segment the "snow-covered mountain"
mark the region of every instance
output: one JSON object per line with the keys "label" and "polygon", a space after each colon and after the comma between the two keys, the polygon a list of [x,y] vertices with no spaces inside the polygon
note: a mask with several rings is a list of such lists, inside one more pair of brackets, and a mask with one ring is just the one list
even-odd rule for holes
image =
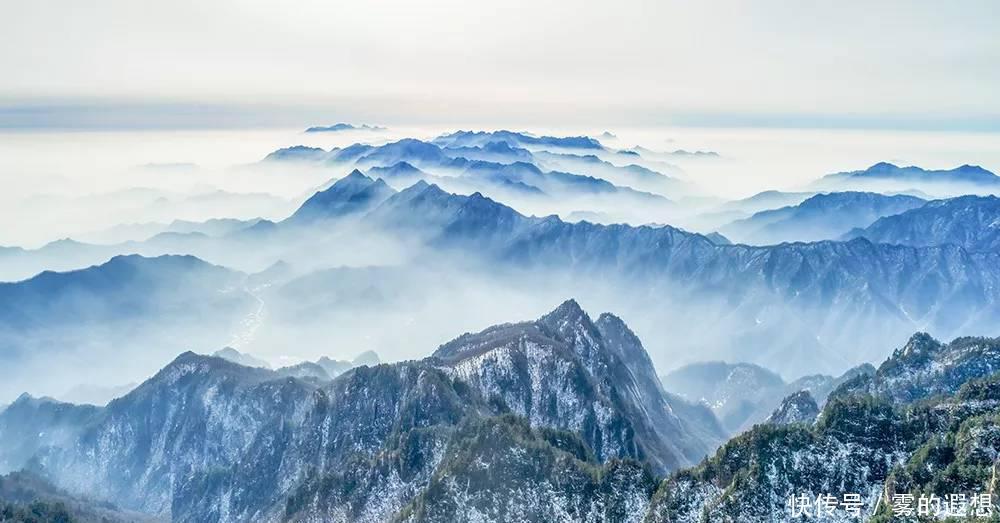
{"label": "snow-covered mountain", "polygon": [[[945,345],[919,333],[881,365],[875,375],[860,375],[834,392],[814,423],[803,420],[788,424],[761,424],[724,445],[717,454],[696,467],[669,478],[659,486],[646,521],[705,521],[788,522],[802,520],[788,503],[793,497],[816,498],[828,494],[836,500],[833,511],[811,509],[815,521],[859,521],[840,502],[854,495],[858,512],[872,522],[893,521],[894,494],[947,496],[959,492],[982,493],[992,488],[998,445],[996,416],[1000,409],[1000,381],[994,373],[1000,367],[1000,339],[962,338]],[[954,506],[953,516],[966,513],[971,506]],[[944,518],[947,505],[934,516]]]}
{"label": "snow-covered mountain", "polygon": [[[711,433],[719,441],[718,428],[684,417],[694,407],[663,394],[641,345],[621,319],[606,314],[594,322],[572,300],[537,321],[498,326],[448,342],[425,360],[356,368],[331,381],[322,382],[244,366],[220,358],[184,353],[133,391],[103,407],[79,406],[23,395],[0,414],[0,470],[30,466],[68,492],[111,501],[119,506],[181,521],[249,521],[296,520],[383,521],[393,518],[436,522],[448,514],[478,512],[504,515],[505,520],[558,518],[569,506],[590,518],[639,521],[655,484],[645,464],[660,473],[693,463],[712,449]],[[506,506],[490,502],[520,486],[534,485],[530,498],[512,498]]]}
{"label": "snow-covered mountain", "polygon": [[[67,494],[115,502],[122,509],[169,516],[173,521],[498,521],[549,520],[632,522],[715,521],[796,522],[787,502],[794,497],[856,495],[858,509],[882,522],[892,513],[892,504],[875,504],[898,493],[945,495],[955,489],[988,488],[998,448],[995,419],[1000,409],[1000,339],[962,338],[946,345],[919,333],[881,365],[874,375],[861,374],[839,386],[819,413],[809,392],[788,396],[768,421],[729,441],[704,462],[657,480],[655,444],[643,425],[673,411],[651,407],[666,405],[625,325],[610,315],[592,323],[573,301],[534,322],[501,325],[448,342],[427,360],[357,368],[325,384],[186,352],[136,390],[102,408],[22,396],[0,414],[0,465],[5,470],[28,466]],[[840,507],[818,521],[853,521],[857,519]]]}

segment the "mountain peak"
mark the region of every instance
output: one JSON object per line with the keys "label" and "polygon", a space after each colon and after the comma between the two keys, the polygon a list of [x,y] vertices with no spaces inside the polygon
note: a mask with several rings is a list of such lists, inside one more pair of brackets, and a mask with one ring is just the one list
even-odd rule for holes
{"label": "mountain peak", "polygon": [[818,405],[808,390],[801,390],[784,398],[778,407],[767,419],[764,423],[774,425],[786,425],[796,423],[812,423],[820,413]]}
{"label": "mountain peak", "polygon": [[311,197],[292,215],[291,219],[298,220],[309,220],[334,218],[367,211],[389,198],[396,192],[381,179],[374,180],[355,168],[346,176],[338,180],[325,190],[319,191]]}
{"label": "mountain peak", "polygon": [[913,335],[899,352],[899,355],[913,357],[911,356],[925,355],[941,347],[943,345],[927,333],[923,332],[918,332]]}
{"label": "mountain peak", "polygon": [[358,169],[353,169],[349,174],[339,181],[336,183],[338,183],[350,180],[351,181],[359,181],[363,180],[370,181],[374,181],[367,176]]}
{"label": "mountain peak", "polygon": [[883,161],[872,165],[865,171],[874,172],[884,172],[899,169],[899,166],[892,163]]}
{"label": "mountain peak", "polygon": [[422,179],[416,182],[410,186],[401,191],[400,194],[418,194],[433,185]]}
{"label": "mountain peak", "polygon": [[582,318],[587,318],[587,314],[575,299],[571,298],[565,301],[556,308],[541,318],[539,322],[551,324],[559,324],[565,322],[572,322]]}

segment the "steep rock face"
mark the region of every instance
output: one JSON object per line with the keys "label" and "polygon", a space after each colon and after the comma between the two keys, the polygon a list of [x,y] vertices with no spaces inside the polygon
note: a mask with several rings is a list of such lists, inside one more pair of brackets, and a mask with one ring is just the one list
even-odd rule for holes
{"label": "steep rock face", "polygon": [[808,391],[799,391],[785,398],[778,407],[765,421],[766,424],[777,425],[787,425],[795,423],[812,423],[819,413],[819,408],[816,402]]}
{"label": "steep rock face", "polygon": [[907,245],[921,247],[949,244],[958,245],[969,251],[996,251],[1000,245],[1000,199],[995,196],[963,196],[950,199],[932,201],[921,207],[899,214],[882,218],[864,228],[851,231],[847,237],[863,237],[875,242]]}
{"label": "steep rock face", "polygon": [[659,472],[692,463],[708,452],[722,437],[717,431],[714,440],[700,438],[710,431],[698,433],[674,413],[658,384],[651,363],[632,333],[610,317],[601,322],[612,339],[607,339],[576,302],[571,300],[535,322],[497,326],[476,334],[467,334],[440,347],[434,355],[449,372],[476,388],[485,398],[496,398],[515,413],[528,419],[533,426],[553,427],[578,433],[601,462],[613,458],[634,458],[648,461]]}

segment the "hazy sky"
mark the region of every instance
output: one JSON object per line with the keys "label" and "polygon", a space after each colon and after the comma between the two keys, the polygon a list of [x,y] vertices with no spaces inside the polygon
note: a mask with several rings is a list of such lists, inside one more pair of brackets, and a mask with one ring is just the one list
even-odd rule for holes
{"label": "hazy sky", "polygon": [[636,124],[843,126],[1000,130],[1000,38],[996,38],[1000,1],[714,1],[490,1],[274,1],[0,0],[0,126],[90,125],[287,124],[315,114],[388,123],[454,122],[500,120],[529,124],[546,121]]}

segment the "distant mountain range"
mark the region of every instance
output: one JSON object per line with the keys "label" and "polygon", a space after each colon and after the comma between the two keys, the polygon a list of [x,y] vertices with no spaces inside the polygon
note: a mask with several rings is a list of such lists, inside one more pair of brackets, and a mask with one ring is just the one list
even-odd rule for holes
{"label": "distant mountain range", "polygon": [[290,162],[357,167],[402,188],[420,180],[439,185],[449,191],[462,193],[481,192],[498,198],[524,198],[611,197],[608,203],[634,201],[647,206],[669,204],[664,194],[685,190],[685,184],[676,179],[638,165],[617,166],[591,155],[582,156],[537,150],[533,152],[519,146],[523,143],[547,144],[562,150],[563,144],[576,142],[553,138],[540,138],[502,133],[495,136],[496,141],[437,139],[430,143],[410,138],[378,146],[359,144],[329,151],[301,146],[277,150],[266,157],[265,162]]}
{"label": "distant mountain range", "polygon": [[[239,365],[224,359],[185,353],[130,393],[104,407],[77,406],[24,395],[0,413],[0,471],[29,466],[71,493],[112,501],[119,506],[180,521],[312,520],[318,516],[353,521],[403,519],[438,522],[476,511],[495,519],[553,520],[568,506],[586,518],[639,520],[655,483],[640,461],[660,473],[697,462],[721,440],[720,430],[709,412],[663,393],[643,346],[622,321],[607,313],[594,322],[571,300],[536,321],[498,326],[450,341],[425,360],[356,368],[331,381],[322,382]],[[534,488],[532,497],[507,505],[492,502],[497,493],[520,486]]]}
{"label": "distant mountain range", "polygon": [[586,149],[599,150],[604,148],[599,141],[585,136],[567,137],[538,136],[527,133],[501,130],[488,132],[480,131],[459,131],[433,139],[435,144],[447,147],[471,147],[482,146],[492,142],[504,142],[513,147],[530,148],[534,147],[566,149]]}
{"label": "distant mountain range", "polygon": [[889,191],[903,191],[913,189],[936,195],[954,195],[966,192],[994,192],[1000,189],[1000,177],[980,166],[964,165],[949,170],[930,170],[915,166],[902,167],[886,162],[880,162],[864,170],[835,173],[825,176],[812,184],[810,188],[823,191],[863,190],[884,192]]}
{"label": "distant mountain range", "polygon": [[[220,238],[174,238],[165,245],[142,244],[143,252],[202,252],[212,258],[238,263],[251,252],[260,257],[259,265],[294,256],[315,258],[325,240],[336,242],[335,230],[372,231],[437,252],[462,252],[466,265],[492,266],[491,279],[497,280],[497,267],[512,285],[527,287],[532,275],[551,273],[568,279],[559,292],[593,292],[596,296],[630,289],[621,305],[641,328],[652,333],[651,351],[659,364],[670,365],[665,354],[690,354],[696,347],[703,358],[749,361],[791,376],[811,372],[840,373],[864,361],[878,358],[882,348],[917,328],[947,336],[970,331],[991,334],[1000,326],[997,302],[1000,291],[1000,265],[995,252],[970,252],[956,245],[917,247],[873,243],[865,239],[758,247],[732,245],[668,226],[600,225],[586,222],[568,223],[556,217],[526,216],[481,194],[455,195],[423,180],[399,192],[357,172],[315,195],[295,214],[309,219],[291,219],[279,224],[264,222]],[[311,287],[308,294],[324,295],[323,288]],[[101,255],[113,254],[114,247],[101,247]],[[228,341],[215,338],[214,347],[225,346]],[[292,306],[303,297],[283,301]],[[714,325],[708,332],[699,326]]]}
{"label": "distant mountain range", "polygon": [[796,205],[758,212],[749,218],[734,221],[718,231],[734,242],[756,245],[769,245],[795,241],[806,242],[837,239],[853,229],[866,226],[880,218],[904,212],[921,206],[926,202],[919,198],[903,195],[888,196],[875,193],[853,192],[839,192],[815,195]]}
{"label": "distant mountain range", "polygon": [[929,246],[950,244],[960,246],[971,252],[997,252],[1000,247],[1000,200],[995,196],[964,196],[950,199],[933,201],[912,210],[895,215],[883,217],[866,227],[851,231],[846,238],[864,237],[874,242],[918,246]]}
{"label": "distant mountain range", "polygon": [[[581,222],[569,224],[554,217],[530,218],[480,195],[462,196],[449,194],[430,184],[417,184],[385,200],[366,215],[364,221],[421,238],[433,245],[464,248],[522,267],[554,268],[583,275],[602,274],[605,279],[611,267],[618,277],[652,283],[649,293],[697,296],[700,300],[723,298],[733,307],[745,311],[757,334],[763,337],[770,327],[783,333],[771,339],[771,350],[777,350],[789,333],[801,329],[795,352],[773,352],[758,361],[783,371],[809,367],[794,361],[794,354],[803,354],[801,342],[828,347],[827,355],[846,349],[859,356],[857,338],[843,334],[856,329],[871,334],[892,332],[881,343],[919,325],[951,333],[972,327],[994,329],[997,323],[993,282],[1000,275],[993,261],[995,254],[969,254],[953,246],[915,248],[873,244],[863,240],[759,247],[717,245],[706,237],[665,226],[635,228],[621,225],[605,226]],[[775,304],[794,305],[787,316],[775,316]],[[763,326],[762,311],[770,309],[770,325]],[[837,327],[826,322],[829,317],[840,317]],[[948,301],[948,309],[935,305]],[[720,283],[726,291],[718,295]]]}
{"label": "distant mountain range", "polygon": [[218,357],[245,366],[249,367],[271,369],[270,364],[263,360],[255,357],[249,354],[243,353],[231,347],[226,347],[211,354],[214,357]]}
{"label": "distant mountain range", "polygon": [[[4,348],[0,356],[4,377],[0,382],[0,394],[11,397],[16,391],[45,386],[60,391],[79,381],[73,378],[85,369],[91,383],[101,382],[122,383],[122,375],[144,374],[155,369],[165,350],[175,353],[178,339],[207,346],[223,346],[228,342],[236,321],[253,310],[255,301],[240,285],[246,275],[204,262],[192,256],[165,256],[157,258],[118,256],[101,265],[66,273],[45,272],[25,281],[0,284],[0,343]],[[94,360],[113,361],[117,371],[90,363]]]}
{"label": "distant mountain range", "polygon": [[336,132],[345,131],[361,130],[372,131],[380,131],[385,130],[385,127],[376,126],[365,124],[356,125],[347,123],[338,123],[328,126],[318,126],[310,127],[305,130],[306,133]]}
{"label": "distant mountain range", "polygon": [[[309,378],[315,378],[323,380],[328,380],[336,377],[358,366],[374,366],[381,363],[380,357],[373,351],[364,351],[352,360],[337,360],[324,356],[313,362],[303,362],[299,364],[274,369],[278,374],[302,379]],[[227,347],[213,353],[212,357],[218,357],[247,367],[271,369],[270,365],[265,361],[250,354],[244,353],[230,347]]]}

